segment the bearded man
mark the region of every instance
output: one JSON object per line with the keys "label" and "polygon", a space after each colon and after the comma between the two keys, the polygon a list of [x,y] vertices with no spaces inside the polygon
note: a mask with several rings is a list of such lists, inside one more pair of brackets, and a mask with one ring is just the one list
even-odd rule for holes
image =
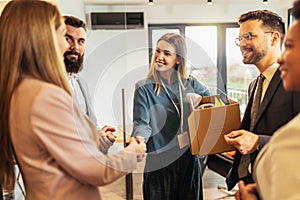
{"label": "bearded man", "polygon": [[86,40],[86,24],[81,20],[73,16],[65,16],[66,32],[66,39],[69,45],[69,47],[64,54],[64,60],[66,68],[67,73],[67,77],[70,85],[73,92],[73,96],[75,103],[77,103],[85,114],[86,114],[98,129],[100,145],[100,151],[106,152],[109,147],[112,146],[116,139],[116,137],[113,133],[116,129],[112,127],[107,125],[100,129],[98,125],[97,119],[92,104],[91,97],[88,86],[82,77],[78,73],[82,70],[83,66],[84,55]]}

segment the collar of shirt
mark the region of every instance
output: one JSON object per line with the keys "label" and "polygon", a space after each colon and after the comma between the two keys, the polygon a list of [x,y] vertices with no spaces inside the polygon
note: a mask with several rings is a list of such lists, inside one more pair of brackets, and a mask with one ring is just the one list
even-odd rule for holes
{"label": "collar of shirt", "polygon": [[78,74],[74,73],[72,73],[68,72],[67,75],[68,78],[72,78],[76,79],[78,76]]}
{"label": "collar of shirt", "polygon": [[270,66],[263,72],[261,73],[264,75],[265,79],[263,83],[262,98],[263,99],[269,85],[275,73],[279,67],[279,64],[275,62],[276,63],[274,63]]}
{"label": "collar of shirt", "polygon": [[[172,75],[172,81],[170,85],[174,85],[176,83],[177,85],[178,81],[178,77],[177,72],[175,69]],[[168,80],[163,77],[159,75],[159,76],[161,80],[165,85],[169,85],[168,82]]]}
{"label": "collar of shirt", "polygon": [[67,79],[72,90],[74,93],[75,88],[77,83],[76,82],[77,77],[78,79],[78,75],[74,73],[67,73]]}
{"label": "collar of shirt", "polygon": [[264,75],[265,79],[265,81],[269,82],[269,84],[271,80],[276,71],[279,67],[279,64],[275,62],[276,63],[274,63],[269,67],[262,73]]}

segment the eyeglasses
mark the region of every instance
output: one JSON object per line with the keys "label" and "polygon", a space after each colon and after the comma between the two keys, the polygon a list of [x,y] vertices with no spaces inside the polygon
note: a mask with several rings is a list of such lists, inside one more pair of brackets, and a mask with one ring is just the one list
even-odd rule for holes
{"label": "eyeglasses", "polygon": [[[257,34],[251,33],[253,32],[249,32],[244,34],[243,35],[236,38],[235,41],[236,46],[239,46],[241,41],[244,39],[248,41],[253,39],[253,38],[257,37]],[[272,32],[263,32],[266,33],[274,33]]]}

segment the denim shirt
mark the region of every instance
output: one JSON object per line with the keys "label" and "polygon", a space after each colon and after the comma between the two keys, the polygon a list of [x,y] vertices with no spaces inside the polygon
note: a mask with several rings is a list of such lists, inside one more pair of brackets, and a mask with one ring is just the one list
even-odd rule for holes
{"label": "denim shirt", "polygon": [[[180,118],[176,109],[172,102],[173,101],[181,112],[180,106],[179,83],[178,78],[174,78],[174,80],[169,86],[167,81],[162,79],[168,91],[169,95],[166,92],[162,86],[159,96],[155,94],[155,83],[153,77],[137,82],[134,97],[133,120],[133,128],[132,137],[140,136],[144,138],[147,145],[147,153],[155,153],[163,152],[178,146],[177,134],[180,134]],[[206,96],[210,94],[209,90],[197,80],[191,76],[187,79],[181,78],[185,89],[182,89],[183,107],[183,130],[188,131],[187,119],[190,114],[190,105],[186,98],[186,93],[196,93],[202,96]]]}

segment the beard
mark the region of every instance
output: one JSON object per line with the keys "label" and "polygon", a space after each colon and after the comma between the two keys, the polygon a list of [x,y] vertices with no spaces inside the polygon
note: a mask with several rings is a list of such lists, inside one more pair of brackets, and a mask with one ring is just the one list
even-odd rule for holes
{"label": "beard", "polygon": [[262,51],[264,52],[257,52],[253,55],[247,58],[244,58],[243,61],[244,64],[254,64],[254,65],[258,63],[259,61],[265,57],[266,53],[267,52]]}
{"label": "beard", "polygon": [[259,62],[266,56],[268,52],[268,48],[265,46],[264,46],[259,49],[255,49],[251,48],[249,49],[252,49],[252,55],[243,58],[243,63],[246,64],[252,64],[256,65]]}
{"label": "beard", "polygon": [[[64,62],[66,67],[66,71],[70,73],[77,73],[81,71],[83,67],[84,54],[82,55],[81,56],[78,52],[74,51],[68,51],[64,53]],[[77,60],[75,59],[70,59],[69,60],[68,55],[73,55],[71,54],[77,55],[78,59]]]}

